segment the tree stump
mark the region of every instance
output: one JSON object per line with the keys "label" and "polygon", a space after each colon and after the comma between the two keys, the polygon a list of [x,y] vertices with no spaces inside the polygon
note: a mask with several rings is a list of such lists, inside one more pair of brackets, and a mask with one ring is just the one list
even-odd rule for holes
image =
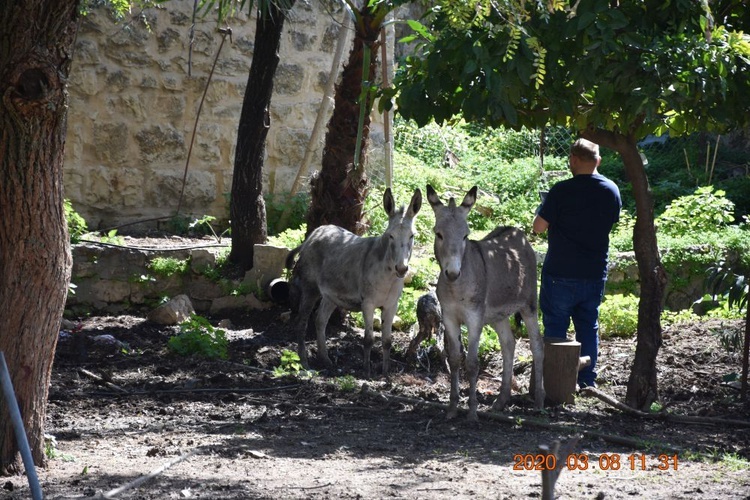
{"label": "tree stump", "polygon": [[[544,349],[543,378],[547,400],[552,404],[574,404],[574,397],[577,387],[577,377],[579,369],[586,362],[580,358],[580,343],[576,341],[564,341],[544,342]],[[534,376],[532,368],[531,386],[530,390],[533,395],[534,389],[533,384]]]}

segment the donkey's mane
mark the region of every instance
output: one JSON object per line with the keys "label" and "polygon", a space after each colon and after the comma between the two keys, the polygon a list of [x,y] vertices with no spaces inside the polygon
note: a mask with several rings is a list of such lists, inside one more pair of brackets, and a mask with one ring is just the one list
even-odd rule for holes
{"label": "donkey's mane", "polygon": [[510,230],[516,229],[514,227],[510,226],[498,226],[481,240],[489,240],[499,236]]}

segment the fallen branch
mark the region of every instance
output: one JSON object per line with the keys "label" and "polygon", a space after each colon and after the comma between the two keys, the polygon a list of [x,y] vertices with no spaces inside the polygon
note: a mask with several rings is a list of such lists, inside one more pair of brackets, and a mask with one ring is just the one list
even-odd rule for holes
{"label": "fallen branch", "polygon": [[128,391],[120,387],[113,383],[106,380],[98,375],[94,374],[94,373],[82,368],[77,369],[81,374],[86,376],[90,378],[99,384],[103,385],[121,393],[128,393]]}
{"label": "fallen branch", "polygon": [[649,417],[650,414],[631,407],[621,402],[620,401],[596,388],[590,386],[581,389],[580,394],[584,396],[594,397],[628,414],[640,417]]}
{"label": "fallen branch", "polygon": [[219,393],[230,392],[243,393],[272,392],[300,388],[300,384],[289,385],[263,388],[206,388],[184,389],[143,390],[135,391],[125,391],[125,394],[100,391],[92,392],[88,394],[100,396],[119,396],[126,395],[130,396],[147,395],[179,394],[190,393]]}
{"label": "fallen branch", "polygon": [[630,407],[609,395],[596,388],[591,387],[587,387],[581,390],[581,394],[598,398],[602,401],[624,412],[637,417],[681,423],[708,425],[715,425],[739,427],[750,427],[750,420],[746,421],[731,419],[725,419],[710,417],[679,415],[664,412],[654,413],[644,412]]}
{"label": "fallen branch", "polygon": [[[577,433],[592,439],[599,439],[612,444],[616,444],[636,449],[644,448],[646,444],[643,440],[608,434],[595,431],[582,430],[559,424],[550,423],[539,419],[506,415],[490,411],[481,411],[477,414],[484,419],[520,427],[526,426],[540,428],[557,432],[561,434]],[[390,396],[377,393],[381,396],[391,401],[438,409],[447,412],[448,408],[447,404],[431,402],[400,396]],[[667,451],[681,452],[679,448],[666,444],[661,448]],[[459,408],[459,413],[463,415],[468,411],[463,408]]]}
{"label": "fallen branch", "polygon": [[191,457],[196,454],[198,450],[194,449],[188,453],[182,455],[166,463],[147,475],[138,478],[122,486],[102,494],[96,498],[103,499],[110,499],[130,489],[135,488],[159,475],[169,468]]}

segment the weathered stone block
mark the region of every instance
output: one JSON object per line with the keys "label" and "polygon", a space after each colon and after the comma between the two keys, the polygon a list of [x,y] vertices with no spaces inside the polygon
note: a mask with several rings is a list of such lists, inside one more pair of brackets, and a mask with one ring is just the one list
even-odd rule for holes
{"label": "weathered stone block", "polygon": [[172,161],[183,158],[186,152],[185,140],[182,133],[170,126],[160,126],[158,125],[143,129],[136,134],[135,138],[139,146],[142,160],[147,162],[160,161]]}
{"label": "weathered stone block", "polygon": [[148,319],[158,324],[165,325],[176,325],[190,319],[190,316],[195,313],[191,300],[187,295],[181,294],[171,299],[166,303],[159,306],[148,314]]}
{"label": "weathered stone block", "polygon": [[238,296],[231,296],[221,297],[213,301],[210,308],[210,314],[215,315],[224,313],[229,311],[248,310],[261,310],[270,308],[272,304],[268,302],[261,301],[251,294]]}
{"label": "weathered stone block", "polygon": [[305,74],[304,68],[300,65],[296,64],[279,64],[279,65],[275,74],[274,85],[274,90],[282,95],[293,95],[299,93],[302,88],[303,81]]}

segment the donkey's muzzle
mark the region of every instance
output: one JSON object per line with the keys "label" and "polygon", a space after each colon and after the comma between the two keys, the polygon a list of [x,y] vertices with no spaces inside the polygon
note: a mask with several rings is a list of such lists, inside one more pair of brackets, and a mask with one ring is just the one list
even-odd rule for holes
{"label": "donkey's muzzle", "polygon": [[395,268],[396,273],[399,278],[403,278],[406,274],[408,270],[408,266],[400,265],[396,265]]}
{"label": "donkey's muzzle", "polygon": [[448,280],[452,282],[456,280],[460,275],[461,274],[460,270],[456,271],[453,271],[445,270],[445,275]]}

